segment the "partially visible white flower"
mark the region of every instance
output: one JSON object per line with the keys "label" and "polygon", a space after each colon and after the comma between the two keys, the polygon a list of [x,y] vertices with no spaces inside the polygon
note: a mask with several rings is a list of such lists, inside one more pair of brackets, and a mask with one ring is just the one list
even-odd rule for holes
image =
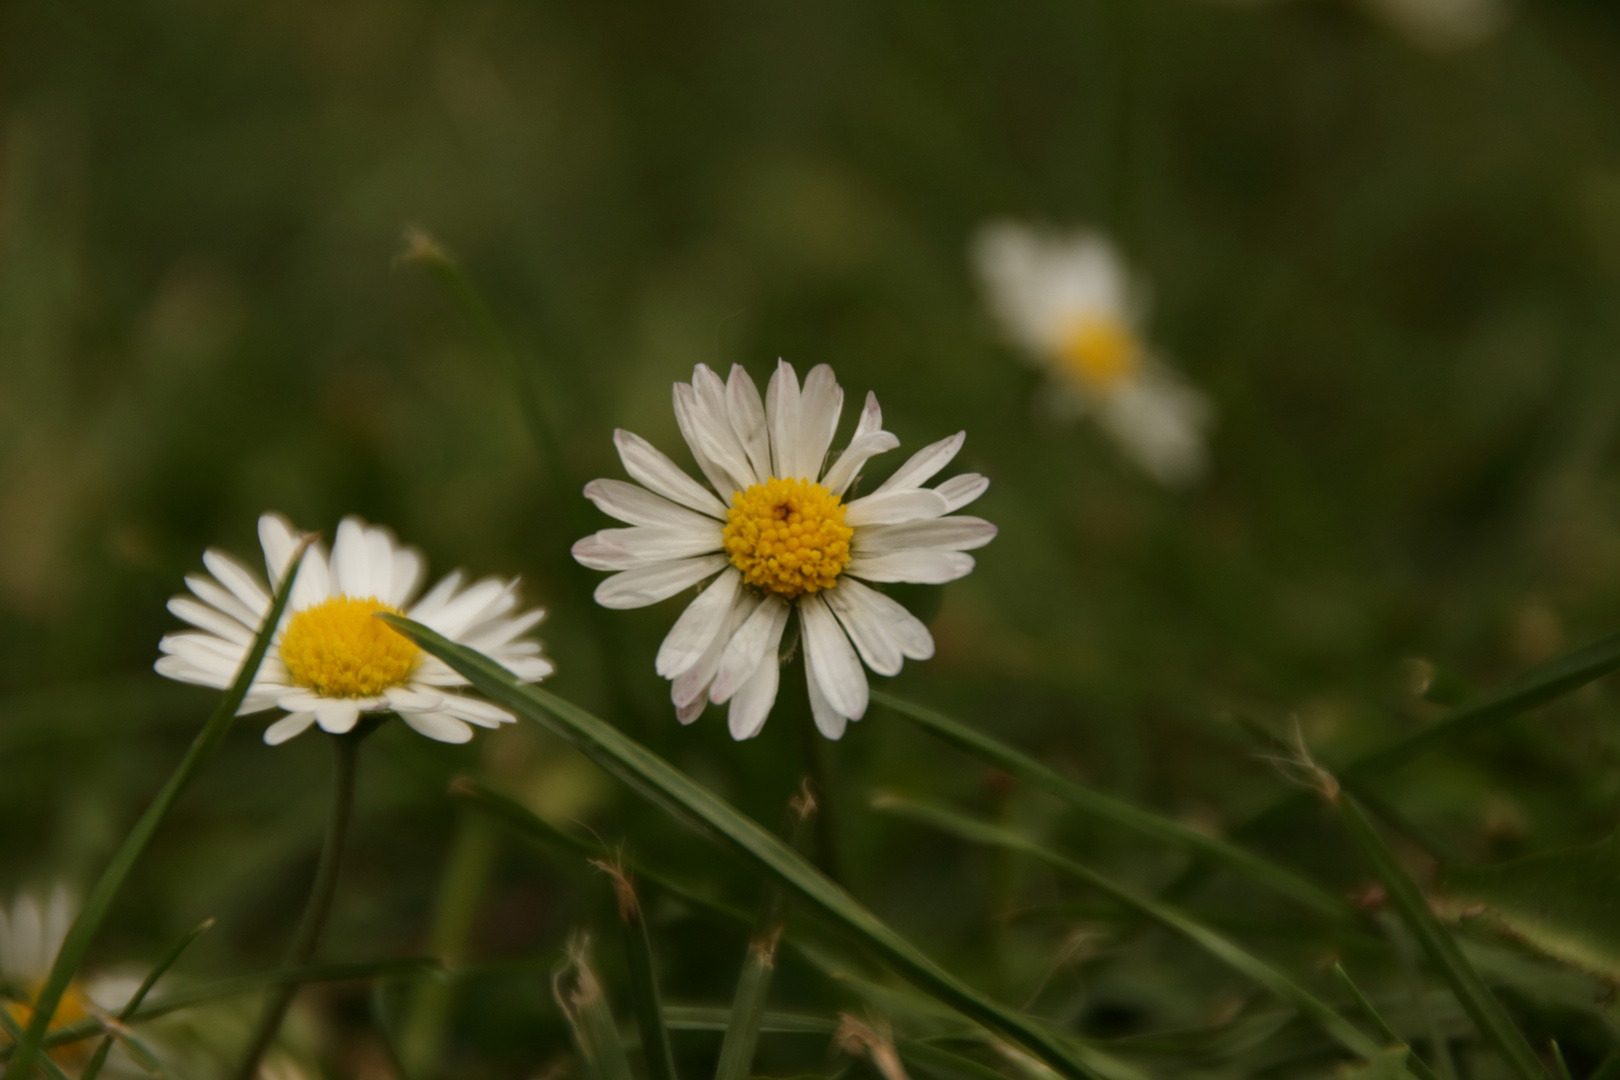
{"label": "partially visible white flower", "polygon": [[1507,22],[1508,10],[1504,0],[1364,0],[1365,5],[1374,15],[1417,46],[1435,52],[1452,52],[1480,44],[1498,31]]}
{"label": "partially visible white flower", "polygon": [[991,308],[1011,340],[1055,376],[1066,404],[1093,417],[1143,469],[1163,483],[1175,485],[1197,480],[1207,466],[1205,434],[1214,412],[1206,397],[1153,353],[1140,334],[1140,296],[1113,245],[1094,233],[1044,233],[1016,223],[996,222],[981,229],[971,248]]}
{"label": "partially visible white flower", "polygon": [[[400,545],[390,532],[349,516],[338,527],[330,560],[318,541],[306,553],[281,623],[238,714],[278,707],[290,713],[267,727],[263,741],[274,746],[316,725],[335,735],[352,730],[363,713],[394,712],[419,733],[443,742],[462,743],[472,738],[470,724],[493,728],[516,719],[500,707],[447,690],[467,685],[467,680],[374,617],[379,611],[403,614],[451,640],[485,654],[526,682],[539,681],[554,670],[538,643],[523,636],[545,616],[542,608],[515,615],[517,581],[490,577],[463,587],[463,574],[456,570],[413,603],[425,573],[425,561],[417,549]],[[169,611],[199,630],[165,635],[155,670],[169,678],[224,689],[233,681],[302,536],[280,515],[266,514],[259,519],[259,533],[271,586],[229,555],[211,548],[202,559],[209,573],[186,576],[192,595],[172,598]]]}
{"label": "partially visible white flower", "polygon": [[[44,900],[26,891],[15,896],[9,909],[0,905],[0,979],[12,1000],[0,1004],[20,1027],[26,1027],[33,1014],[32,1002],[44,985],[63,942],[78,912],[78,903],[72,892],[58,883]],[[51,1020],[51,1031],[94,1016],[114,1013],[128,1002],[139,982],[126,976],[101,974],[73,979],[63,995]],[[51,1052],[52,1059],[63,1065],[81,1064],[95,1043],[91,1039],[65,1045]],[[139,1072],[121,1051],[109,1059],[109,1075]]]}
{"label": "partially visible white flower", "polygon": [[863,664],[882,675],[897,675],[905,659],[930,659],[935,647],[927,628],[898,602],[861,581],[937,584],[961,578],[975,566],[967,551],[990,542],[997,528],[977,517],[948,516],[981,496],[990,482],[979,474],[961,474],[931,488],[923,486],[950,463],[966,439],[961,432],[922,449],[870,494],[844,502],[867,460],[900,444],[884,429],[876,396],[869,393],[849,445],[829,465],[827,457],[841,414],[844,393],[826,364],[810,370],[802,387],[791,364],[779,362],[763,401],[748,373],[736,365],[726,381],[700,363],[691,382],[674,385],[674,408],[680,429],[711,489],[697,482],[644,439],[620,429],[613,436],[626,470],[638,484],[604,478],[587,485],[584,493],[605,513],[633,527],[603,530],[576,543],[572,554],[585,567],[616,572],[595,590],[598,604],[618,609],[648,606],[712,579],[678,619],[656,655],[655,670],[672,682],[672,699],[681,723],[693,722],[708,703],[729,703],[729,731],[738,740],[758,735],[778,694],[780,645],[793,613],[798,615],[812,714],[821,734],[835,740],[867,710],[869,687]]}

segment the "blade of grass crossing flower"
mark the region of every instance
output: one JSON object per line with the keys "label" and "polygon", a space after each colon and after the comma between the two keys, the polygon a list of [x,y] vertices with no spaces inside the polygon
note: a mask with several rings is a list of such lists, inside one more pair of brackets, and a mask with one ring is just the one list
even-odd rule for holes
{"label": "blade of grass crossing flower", "polygon": [[570,941],[566,951],[566,962],[554,972],[553,983],[554,996],[568,1023],[579,1051],[597,1080],[633,1080],[628,1059],[604,988],[591,962],[589,937],[582,934]]}
{"label": "blade of grass crossing flower", "polygon": [[[139,1008],[154,985],[196,939],[214,925],[215,919],[209,918],[182,937],[147,975],[118,1014],[117,1021],[120,1026],[126,1025]],[[105,1063],[114,1042],[114,1035],[109,1033],[102,1041],[81,1073],[80,1080],[95,1080]]]}
{"label": "blade of grass crossing flower", "polygon": [[1341,790],[1334,793],[1333,802],[1348,833],[1382,882],[1392,902],[1430,960],[1450,986],[1455,996],[1487,1040],[1494,1045],[1521,1080],[1546,1080],[1546,1073],[1528,1042],[1434,914],[1421,890],[1403,869],[1353,796]]}
{"label": "blade of grass crossing flower", "polygon": [[[1341,964],[1335,963],[1333,967],[1334,972],[1363,1013],[1378,1031],[1389,1046],[1403,1045],[1404,1042],[1352,980]],[[1440,1080],[1433,1070],[1410,1049],[1406,1063],[1408,1069],[1420,1080]]]}
{"label": "blade of grass crossing flower", "polygon": [[1290,870],[1248,850],[1134,806],[1067,779],[1040,762],[930,708],[921,706],[873,689],[871,699],[966,753],[1043,789],[1081,813],[1142,836],[1187,850],[1242,874],[1330,918],[1348,922],[1354,914],[1343,900]]}
{"label": "blade of grass crossing flower", "polygon": [[981,1024],[1019,1044],[1069,1078],[1141,1075],[1134,1067],[1072,1039],[1058,1036],[1039,1021],[986,998],[934,963],[783,842],[711,792],[609,724],[548,691],[520,683],[500,665],[409,620],[380,613],[380,617],[461,674],[493,702],[542,725],[576,747],[632,789],[673,816],[732,849],[783,886],[805,907],[845,931],[912,983]]}
{"label": "blade of grass crossing flower", "polygon": [[[747,1080],[750,1074],[775,968],[776,953],[784,928],[785,899],[779,886],[767,886],[748,945],[717,1067],[716,1080]],[[807,778],[790,809],[789,841],[794,850],[803,852],[809,819],[815,816],[816,804]]]}
{"label": "blade of grass crossing flower", "polygon": [[873,800],[873,807],[978,843],[1013,850],[1037,859],[1084,882],[1195,944],[1222,962],[1255,981],[1292,1005],[1345,1048],[1370,1061],[1383,1049],[1303,986],[1219,933],[1179,911],[1124,886],[1082,864],[1038,844],[1019,833],[962,815],[949,809],[884,793]]}
{"label": "blade of grass crossing flower", "polygon": [[[407,957],[385,960],[312,966],[307,968],[266,971],[217,981],[171,993],[143,1003],[128,1020],[132,1023],[152,1019],[189,1008],[285,982],[300,984],[414,977],[443,970],[437,959],[430,957]],[[42,1048],[50,1049],[103,1034],[102,1021],[91,1018],[53,1028],[42,1042]],[[0,1046],[0,1059],[10,1058],[14,1046]]]}
{"label": "blade of grass crossing flower", "polygon": [[614,890],[630,975],[632,995],[649,1080],[677,1080],[672,1047],[663,1019],[663,1009],[651,943],[640,901],[628,872],[621,862],[597,859],[596,865],[609,875]]}
{"label": "blade of grass crossing flower", "polygon": [[[15,1046],[24,1032],[7,1008],[0,1007],[0,1030],[4,1030]],[[35,1064],[45,1075],[48,1080],[69,1080],[65,1073],[49,1055],[38,1056]]]}
{"label": "blade of grass crossing flower", "polygon": [[232,684],[175,769],[126,838],[91,891],[63,941],[45,983],[36,998],[34,1015],[17,1044],[4,1074],[4,1080],[23,1080],[30,1075],[31,1066],[61,999],[129,873],[173,805],[228,732],[241,703],[256,676],[287,603],[308,545],[316,538],[307,536],[293,555],[269,609]]}

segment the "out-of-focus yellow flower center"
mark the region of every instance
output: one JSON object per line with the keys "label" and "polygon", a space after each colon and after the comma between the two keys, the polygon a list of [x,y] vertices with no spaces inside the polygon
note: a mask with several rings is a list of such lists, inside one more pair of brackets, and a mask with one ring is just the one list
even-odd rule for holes
{"label": "out-of-focus yellow flower center", "polygon": [[290,618],[278,651],[294,682],[328,698],[366,698],[407,681],[421,653],[417,646],[373,616],[379,612],[402,614],[399,610],[372,597],[358,599],[339,595],[299,611]]}
{"label": "out-of-focus yellow flower center", "polygon": [[[81,988],[76,982],[71,984],[60,1000],[48,1028],[52,1032],[90,1017]],[[89,1043],[82,1040],[57,1047],[49,1051],[49,1055],[58,1064],[66,1067],[82,1064],[87,1055]],[[19,1001],[6,1002],[4,1007],[19,1029],[25,1030],[33,1018],[34,1010],[30,1003]],[[42,985],[33,987],[32,996],[36,996]],[[9,1038],[0,1033],[0,1042],[10,1042]]]}
{"label": "out-of-focus yellow flower center", "polygon": [[821,485],[803,479],[771,479],[735,493],[723,533],[725,550],[748,584],[791,599],[805,592],[815,592],[831,587],[850,560],[849,542],[854,530],[844,524],[846,508],[840,499]]}
{"label": "out-of-focus yellow flower center", "polygon": [[1118,320],[1105,317],[1086,317],[1075,320],[1065,333],[1059,348],[1059,358],[1065,368],[1089,390],[1096,393],[1108,393],[1135,374],[1141,362],[1141,350],[1136,337],[1128,327]]}

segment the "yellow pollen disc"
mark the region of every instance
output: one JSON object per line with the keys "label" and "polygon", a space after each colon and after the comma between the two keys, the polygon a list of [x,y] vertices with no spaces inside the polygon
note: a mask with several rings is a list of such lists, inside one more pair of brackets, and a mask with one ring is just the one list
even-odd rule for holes
{"label": "yellow pollen disc", "polygon": [[377,612],[402,613],[372,596],[360,599],[339,595],[299,611],[290,618],[278,651],[295,684],[308,688],[327,698],[367,698],[406,681],[415,667],[420,651],[413,643],[373,617]]}
{"label": "yellow pollen disc", "polygon": [[800,479],[773,478],[735,493],[723,533],[725,549],[747,584],[776,593],[789,599],[831,587],[850,560],[849,542],[854,530],[844,524],[845,506],[839,498],[819,484]]}
{"label": "yellow pollen disc", "polygon": [[[49,1032],[89,1018],[90,1014],[85,1005],[83,995],[78,983],[74,981],[63,995],[49,1025]],[[83,1062],[91,1045],[86,1040],[62,1045],[48,1051],[50,1057],[58,1064],[64,1066],[76,1066]],[[33,1016],[34,1011],[30,1003],[18,1001],[5,1002],[3,1007],[20,1029],[26,1029]],[[42,984],[33,988],[34,996],[43,988]]]}
{"label": "yellow pollen disc", "polygon": [[1059,357],[1064,367],[1090,390],[1099,393],[1111,391],[1135,374],[1141,359],[1139,346],[1132,331],[1120,322],[1111,318],[1085,317],[1074,321],[1064,336],[1059,348]]}

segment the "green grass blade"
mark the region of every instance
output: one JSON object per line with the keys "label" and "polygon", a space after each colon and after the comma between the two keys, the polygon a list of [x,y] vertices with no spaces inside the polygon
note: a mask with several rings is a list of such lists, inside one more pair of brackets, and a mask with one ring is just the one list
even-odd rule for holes
{"label": "green grass blade", "polygon": [[[504,825],[518,835],[552,851],[581,857],[590,862],[610,861],[614,855],[606,846],[558,828],[514,800],[470,778],[460,777],[451,784],[450,794]],[[689,906],[726,922],[750,926],[754,917],[744,910],[707,897],[693,888],[668,876],[644,867],[637,867],[637,877]]]}
{"label": "green grass blade", "polygon": [[1288,1002],[1348,1050],[1370,1061],[1384,1049],[1289,976],[1252,954],[1228,938],[1182,912],[1127,887],[1016,832],[969,817],[945,808],[886,794],[874,799],[873,807],[978,843],[1017,852],[1041,861],[1080,880],[1202,948],[1211,955]]}
{"label": "green grass blade", "polygon": [[[669,1029],[676,1030],[720,1033],[728,1029],[732,1013],[731,1009],[714,1006],[664,1006],[663,1021]],[[838,1029],[836,1023],[818,1015],[780,1012],[767,1012],[762,1015],[760,1028],[763,1033],[831,1036]]]}
{"label": "green grass blade", "polygon": [[1397,910],[1433,964],[1486,1039],[1494,1045],[1521,1080],[1546,1080],[1547,1074],[1526,1039],[1464,955],[1454,939],[1438,921],[1421,890],[1400,865],[1352,794],[1340,790],[1333,801],[1349,834],[1373,868]]}
{"label": "green grass blade", "polygon": [[1116,1076],[1135,1074],[1135,1070],[1094,1049],[1083,1055],[1077,1043],[1058,1037],[1039,1022],[987,998],[934,963],[783,842],[710,791],[606,722],[541,688],[521,683],[502,667],[478,653],[458,645],[406,618],[378,615],[466,678],[492,701],[542,725],[577,748],[646,799],[715,840],[731,848],[785,888],[801,904],[837,926],[880,957],[907,980],[990,1029],[1023,1046],[1063,1075],[1077,1079],[1098,1074],[1100,1061]]}
{"label": "green grass blade", "polygon": [[[215,919],[209,918],[182,937],[147,975],[119,1013],[117,1021],[120,1026],[126,1024],[139,1008],[154,985],[169,969],[195,940],[214,925]],[[113,1044],[114,1037],[110,1032],[103,1040],[81,1073],[80,1080],[95,1080],[105,1063]]]}
{"label": "green grass blade", "polygon": [[[151,1019],[228,997],[261,990],[268,986],[290,983],[298,984],[404,978],[432,973],[443,970],[436,957],[408,957],[387,960],[318,965],[304,968],[278,969],[225,979],[171,993],[143,1003],[127,1020],[132,1023]],[[88,1019],[53,1028],[41,1044],[43,1048],[52,1048],[102,1034],[103,1028],[100,1020]],[[0,1047],[0,1059],[11,1057],[14,1047]]]}
{"label": "green grass blade", "polygon": [[[0,1006],[0,1030],[4,1031],[15,1045],[24,1033],[7,1008]],[[48,1080],[69,1080],[65,1073],[48,1054],[36,1058],[36,1066],[44,1073]]]}
{"label": "green grass blade", "polygon": [[625,867],[617,861],[599,860],[596,864],[609,875],[614,889],[630,973],[633,1002],[642,1042],[643,1055],[649,1080],[678,1080],[672,1047],[663,1019],[663,1009],[652,946],[639,896]]}
{"label": "green grass blade", "polygon": [[578,935],[569,943],[566,962],[553,974],[553,994],[573,1034],[577,1047],[597,1080],[632,1080],[628,1057],[611,1010],[611,1005],[590,958],[590,944],[587,936]]}
{"label": "green grass blade", "polygon": [[[1363,1013],[1390,1046],[1405,1045],[1404,1041],[1393,1029],[1366,996],[1352,980],[1341,964],[1335,963],[1333,968],[1334,972]],[[1406,1063],[1408,1069],[1421,1080],[1440,1080],[1434,1071],[1413,1052],[1409,1051]]]}
{"label": "green grass blade", "polygon": [[47,979],[35,1001],[35,1011],[6,1068],[3,1080],[23,1080],[28,1077],[38,1050],[63,995],[131,870],[173,805],[228,732],[239,707],[259,669],[284,610],[312,535],[297,549],[237,676],[167,781],[127,837],[91,891],[59,949]]}
{"label": "green grass blade", "polygon": [[750,939],[722,1046],[716,1072],[716,1080],[747,1080],[750,1074],[775,968],[775,958],[778,940],[773,934]]}
{"label": "green grass blade", "polygon": [[1069,780],[1040,762],[941,713],[873,689],[871,699],[973,757],[1004,770],[1047,791],[1081,813],[1158,842],[1169,844],[1214,861],[1330,918],[1346,922],[1354,918],[1352,909],[1340,898],[1294,872],[1244,848],[1206,834]]}

